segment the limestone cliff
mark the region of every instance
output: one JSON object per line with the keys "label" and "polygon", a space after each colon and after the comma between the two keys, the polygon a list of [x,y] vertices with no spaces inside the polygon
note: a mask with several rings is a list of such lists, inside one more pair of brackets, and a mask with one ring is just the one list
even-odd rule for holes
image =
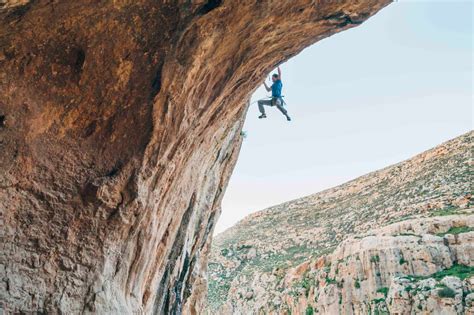
{"label": "limestone cliff", "polygon": [[474,269],[474,222],[472,192],[472,148],[474,133],[470,132],[406,161],[361,177],[337,187],[264,210],[251,215],[215,238],[211,253],[209,272],[209,309],[211,313],[254,314],[339,314],[384,314],[462,314],[473,311]]}
{"label": "limestone cliff", "polygon": [[318,40],[361,23],[387,4],[390,0],[332,1],[297,0],[288,1],[176,0],[51,1],[0,0],[0,201],[2,226],[0,263],[2,308],[16,312],[81,313],[164,313],[199,312],[206,286],[205,275],[210,236],[219,213],[221,199],[238,154],[241,138],[240,134],[248,97],[268,71]]}

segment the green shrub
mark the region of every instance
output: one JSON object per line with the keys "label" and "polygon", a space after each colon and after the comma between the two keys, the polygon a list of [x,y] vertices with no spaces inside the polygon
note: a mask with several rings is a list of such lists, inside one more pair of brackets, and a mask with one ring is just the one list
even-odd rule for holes
{"label": "green shrub", "polygon": [[380,261],[380,257],[377,255],[375,255],[370,258],[370,262],[375,263],[379,262]]}
{"label": "green shrub", "polygon": [[312,306],[310,305],[308,305],[305,312],[306,315],[312,315],[314,314],[314,310]]}
{"label": "green shrub", "polygon": [[358,279],[357,278],[354,284],[355,288],[358,288],[356,289],[360,288],[360,283]]}
{"label": "green shrub", "polygon": [[388,287],[383,287],[377,290],[378,293],[383,293],[385,297],[387,297],[389,289]]}
{"label": "green shrub", "polygon": [[456,292],[452,289],[448,287],[443,287],[445,288],[441,288],[438,292],[438,296],[442,298],[454,298],[456,296]]}
{"label": "green shrub", "polygon": [[326,276],[326,280],[325,278],[327,284],[334,284],[338,282],[334,279],[327,277]]}
{"label": "green shrub", "polygon": [[403,258],[405,257],[401,257],[399,261],[400,266],[401,265],[407,263],[407,261]]}
{"label": "green shrub", "polygon": [[316,284],[314,278],[309,278],[305,276],[301,282],[297,283],[296,286],[300,286],[300,287],[304,288],[306,297],[308,297],[311,287],[314,287]]}
{"label": "green shrub", "polygon": [[443,233],[438,233],[437,236],[441,236],[442,237],[448,234],[451,234],[455,235],[472,231],[474,231],[474,229],[470,227],[466,226],[462,226],[458,227],[451,227],[447,232]]}
{"label": "green shrub", "polygon": [[439,281],[443,279],[444,277],[449,276],[453,276],[457,277],[461,280],[474,276],[474,267],[458,264],[453,264],[453,266],[447,269],[442,270],[432,274],[428,276],[424,276],[410,275],[404,276],[402,277],[411,281],[419,280],[423,279],[432,278]]}
{"label": "green shrub", "polygon": [[458,264],[454,264],[451,268],[443,270],[429,276],[437,280],[440,280],[447,276],[454,276],[459,278],[463,280],[472,276],[474,276],[474,267],[467,266]]}
{"label": "green shrub", "polygon": [[448,205],[448,206],[442,209],[438,209],[431,212],[430,215],[431,216],[444,216],[456,214],[460,211],[459,207],[451,205]]}

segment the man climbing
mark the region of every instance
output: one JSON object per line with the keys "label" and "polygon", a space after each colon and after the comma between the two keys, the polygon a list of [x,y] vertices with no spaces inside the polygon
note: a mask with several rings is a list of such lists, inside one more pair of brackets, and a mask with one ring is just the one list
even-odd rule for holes
{"label": "man climbing", "polygon": [[268,92],[271,91],[273,96],[269,100],[263,99],[258,101],[259,112],[262,114],[258,117],[261,119],[266,117],[264,106],[276,106],[286,117],[288,121],[292,121],[287,111],[283,106],[283,101],[281,93],[282,89],[281,72],[280,68],[278,66],[278,74],[273,74],[272,77],[273,85],[272,83],[271,87],[267,86],[266,82],[263,83],[265,87]]}

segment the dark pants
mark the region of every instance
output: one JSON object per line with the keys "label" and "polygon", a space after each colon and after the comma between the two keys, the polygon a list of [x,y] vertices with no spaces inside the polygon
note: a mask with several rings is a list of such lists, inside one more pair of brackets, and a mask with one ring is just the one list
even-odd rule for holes
{"label": "dark pants", "polygon": [[287,110],[284,108],[282,103],[283,103],[281,98],[271,98],[273,99],[263,100],[259,100],[258,103],[258,107],[261,114],[265,114],[265,111],[264,106],[276,106],[286,117],[287,115]]}

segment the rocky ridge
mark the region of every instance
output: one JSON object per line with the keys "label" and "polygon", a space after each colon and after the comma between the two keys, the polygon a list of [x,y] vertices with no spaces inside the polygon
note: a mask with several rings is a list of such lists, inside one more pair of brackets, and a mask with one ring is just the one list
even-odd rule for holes
{"label": "rocky ridge", "polygon": [[[249,216],[230,229],[217,236],[212,247],[209,270],[209,309],[211,313],[256,314],[262,313],[287,314],[383,313],[388,312],[396,314],[431,312],[461,314],[468,311],[471,304],[473,250],[472,215],[472,149],[473,131],[401,163],[361,177],[337,187],[267,209]],[[449,297],[443,298],[438,294],[442,289]]]}
{"label": "rocky ridge", "polygon": [[[469,209],[462,215],[417,219],[404,221],[370,232],[368,236],[351,237],[338,246],[332,254],[323,256],[310,263],[306,263],[288,270],[281,283],[285,289],[280,296],[273,299],[272,304],[281,306],[279,313],[303,314],[312,312],[322,314],[474,314],[474,209]],[[262,305],[259,309],[271,313],[275,308]]]}

